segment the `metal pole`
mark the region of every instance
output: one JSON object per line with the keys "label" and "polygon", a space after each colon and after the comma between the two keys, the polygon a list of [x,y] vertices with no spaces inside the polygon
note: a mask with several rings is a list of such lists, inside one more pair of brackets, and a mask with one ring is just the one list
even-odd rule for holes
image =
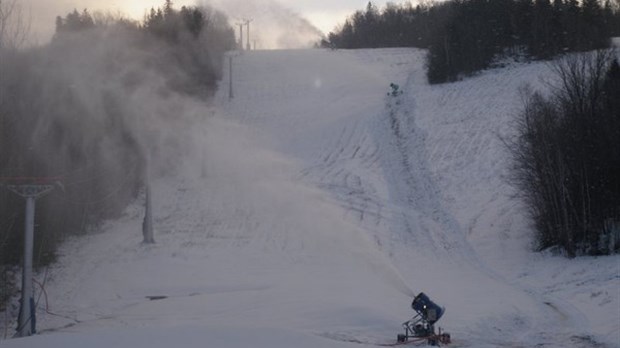
{"label": "metal pole", "polygon": [[234,96],[233,91],[233,59],[232,55],[229,55],[229,99],[233,99]]}
{"label": "metal pole", "polygon": [[153,226],[152,205],[151,195],[150,174],[150,166],[151,158],[149,150],[147,148],[146,153],[146,161],[144,174],[145,186],[145,214],[142,227],[143,231],[143,244],[151,244],[155,243],[154,236]]}
{"label": "metal pole", "polygon": [[151,193],[150,183],[147,178],[147,181],[145,187],[145,215],[143,221],[143,244],[155,244],[154,236],[153,227],[152,206]]}
{"label": "metal pole", "polygon": [[7,185],[8,189],[26,199],[24,249],[23,269],[22,280],[22,293],[17,332],[16,336],[21,337],[29,336],[36,333],[36,320],[33,293],[33,255],[35,212],[35,203],[36,199],[49,192],[55,187],[47,184],[25,184],[23,185]]}
{"label": "metal pole", "polygon": [[250,39],[250,24],[251,20],[247,20],[247,43],[246,47],[248,51],[251,50]]}
{"label": "metal pole", "polygon": [[239,23],[239,29],[240,35],[239,48],[241,50],[243,50],[243,23]]}
{"label": "metal pole", "polygon": [[21,337],[29,336],[35,333],[35,314],[33,306],[32,267],[34,232],[35,196],[26,196],[26,202],[25,230],[24,243],[24,253],[23,268],[21,306],[18,323],[19,323],[18,334]]}

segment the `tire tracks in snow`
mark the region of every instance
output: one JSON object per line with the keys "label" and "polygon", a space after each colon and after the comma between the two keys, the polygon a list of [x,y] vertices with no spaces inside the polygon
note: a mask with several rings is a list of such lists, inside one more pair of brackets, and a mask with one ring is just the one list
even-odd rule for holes
{"label": "tire tracks in snow", "polygon": [[[379,141],[387,140],[382,154],[391,200],[397,204],[399,218],[394,221],[392,233],[404,233],[403,239],[411,244],[416,244],[426,252],[446,254],[449,258],[454,258],[457,251],[460,259],[472,260],[473,251],[466,240],[457,221],[442,203],[440,190],[434,180],[429,167],[429,156],[426,143],[427,134],[417,126],[415,116],[416,104],[410,92],[387,96],[385,114],[379,116],[375,135]],[[412,73],[408,77],[403,90],[408,92],[412,87],[416,73]]]}
{"label": "tire tracks in snow", "polygon": [[300,176],[303,180],[315,183],[318,187],[331,193],[338,203],[360,223],[376,226],[380,225],[384,218],[384,206],[375,189],[366,179],[364,173],[360,173],[360,168],[364,171],[378,171],[379,153],[379,148],[368,135],[368,130],[363,122],[356,119],[342,126],[337,137],[330,143],[326,144],[320,160],[313,165],[302,170]]}

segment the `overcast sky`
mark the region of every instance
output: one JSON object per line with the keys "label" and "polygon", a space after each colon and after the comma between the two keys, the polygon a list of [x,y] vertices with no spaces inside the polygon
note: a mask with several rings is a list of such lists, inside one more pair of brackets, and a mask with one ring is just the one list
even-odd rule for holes
{"label": "overcast sky", "polygon": [[[80,11],[87,7],[92,12],[100,10],[120,11],[125,14],[136,19],[141,19],[146,9],[161,6],[165,0],[38,0],[17,0],[22,4],[24,13],[29,14],[31,19],[33,35],[39,43],[44,43],[49,39],[54,30],[55,16],[64,15],[74,9]],[[369,0],[247,0],[253,2],[278,2],[283,6],[303,16],[324,33],[331,31],[337,24],[341,24],[345,18],[356,10],[365,8]],[[195,5],[197,0],[174,0],[175,7],[179,8],[183,5]],[[381,7],[385,5],[386,0],[373,1],[373,3]],[[211,2],[231,2],[228,0],[210,0]],[[244,4],[244,0],[236,0],[236,3]],[[405,0],[397,0],[393,3],[401,3]]]}

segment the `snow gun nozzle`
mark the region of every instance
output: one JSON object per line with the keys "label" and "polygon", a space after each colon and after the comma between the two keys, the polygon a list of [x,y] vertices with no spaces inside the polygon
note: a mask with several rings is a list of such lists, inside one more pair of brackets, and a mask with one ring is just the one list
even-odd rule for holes
{"label": "snow gun nozzle", "polygon": [[397,335],[397,344],[401,344],[406,342],[411,339],[413,343],[425,341],[432,346],[437,346],[450,343],[451,339],[450,334],[445,332],[440,328],[438,334],[435,330],[434,324],[443,316],[445,309],[435,303],[425,294],[421,292],[413,299],[411,307],[417,314],[411,319],[402,324],[406,333]]}
{"label": "snow gun nozzle", "polygon": [[427,295],[422,292],[421,291],[414,299],[411,305],[412,309],[426,321],[432,325],[440,319],[444,313],[444,309],[432,301],[430,299]]}

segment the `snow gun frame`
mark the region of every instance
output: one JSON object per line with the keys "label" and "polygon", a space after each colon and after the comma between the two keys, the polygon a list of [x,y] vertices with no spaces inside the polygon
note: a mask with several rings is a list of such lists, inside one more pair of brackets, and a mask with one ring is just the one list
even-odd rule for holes
{"label": "snow gun frame", "polygon": [[414,299],[411,305],[412,308],[417,314],[411,319],[402,324],[405,330],[405,334],[398,334],[397,341],[400,344],[411,342],[420,342],[427,341],[427,345],[438,346],[442,344],[449,344],[451,340],[449,333],[442,333],[441,327],[436,334],[434,325],[442,316],[445,312],[445,308],[440,307],[429,299],[429,297],[423,293],[419,293]]}

